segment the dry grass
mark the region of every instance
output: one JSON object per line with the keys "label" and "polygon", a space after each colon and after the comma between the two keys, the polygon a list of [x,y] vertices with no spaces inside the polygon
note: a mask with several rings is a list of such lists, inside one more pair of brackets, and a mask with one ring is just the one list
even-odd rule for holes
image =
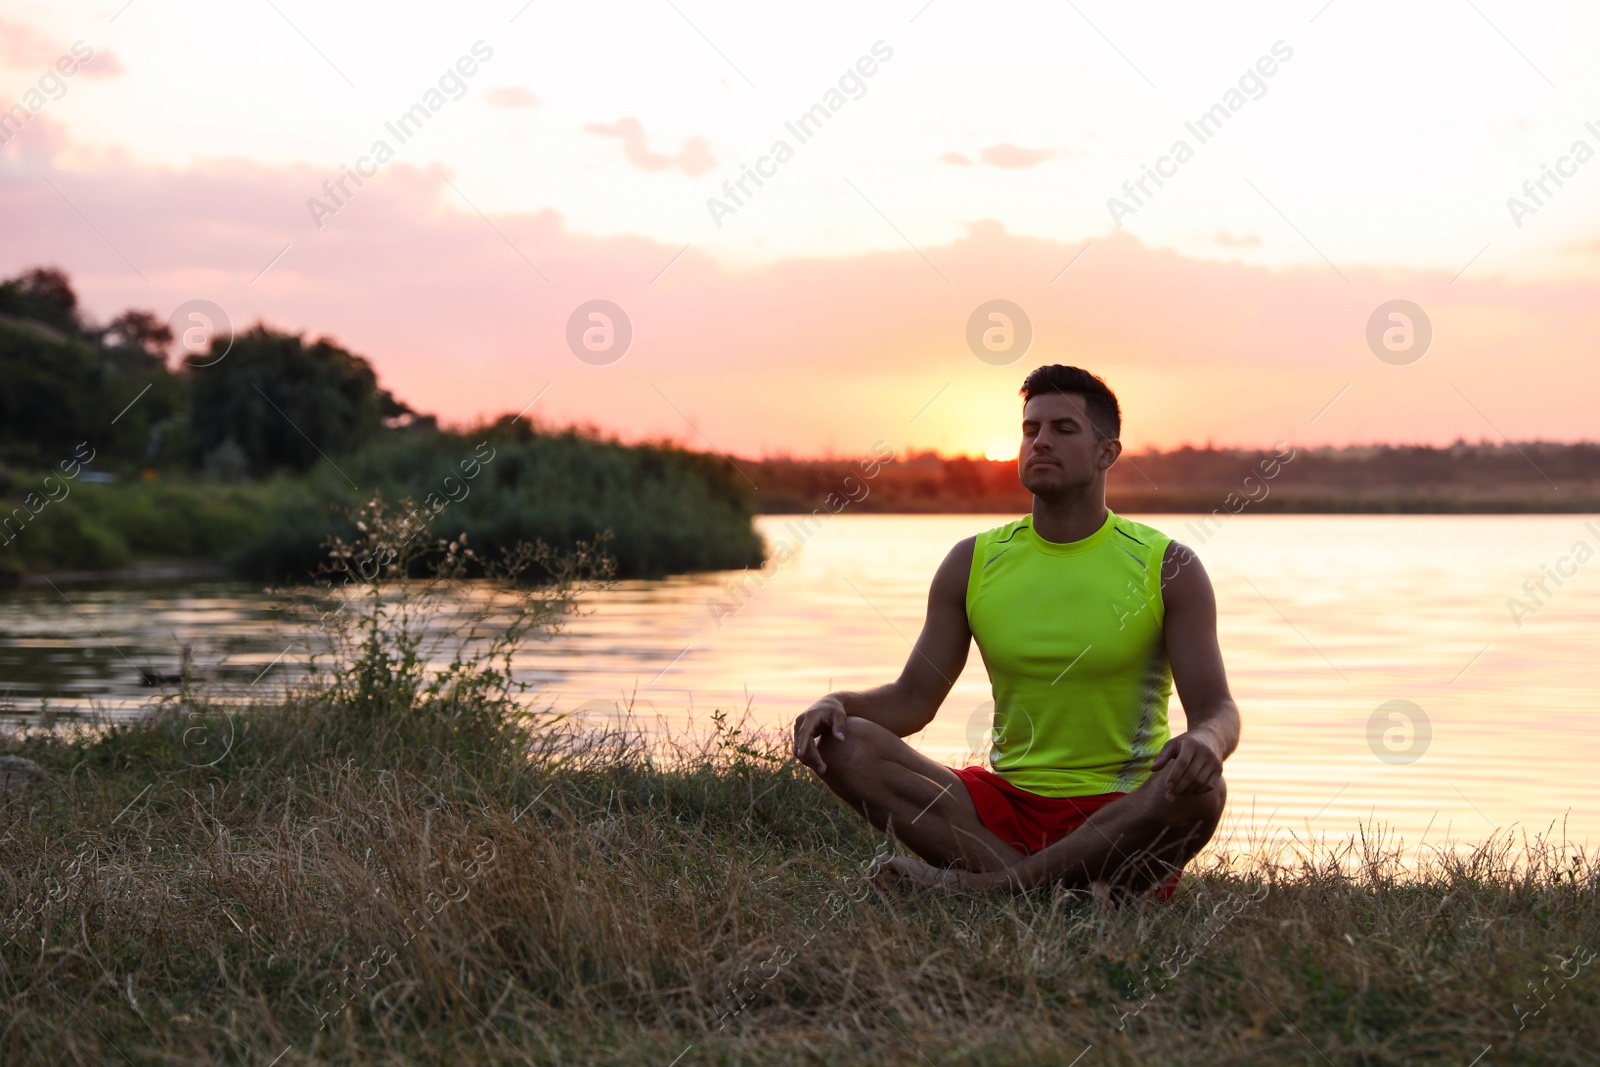
{"label": "dry grass", "polygon": [[[5,740],[0,749],[40,761],[56,784],[0,798],[0,1064],[278,1063],[849,1064],[1594,1064],[1600,1043],[1600,913],[1596,864],[1565,847],[1499,838],[1468,854],[1437,854],[1419,870],[1381,842],[1310,848],[1237,863],[1203,859],[1172,902],[1105,911],[1063,895],[984,899],[869,892],[859,874],[882,842],[781,753],[782,740],[748,736],[719,715],[702,743],[652,751],[630,735],[584,736],[569,723],[522,718],[492,660],[470,656],[429,678],[404,638],[357,615],[357,637],[324,683],[245,710],[189,693],[150,718],[91,729],[41,728]],[[1529,984],[1547,983],[1538,1015]]]}
{"label": "dry grass", "polygon": [[[554,725],[533,736],[529,760],[507,758],[516,732],[420,728],[414,744],[370,744],[327,726],[339,710],[306,697],[236,715],[231,750],[215,767],[189,766],[183,739],[205,713],[182,708],[76,739],[37,732],[12,747],[51,768],[61,788],[5,801],[0,849],[4,1019],[0,1055],[4,1063],[188,1063],[417,1062],[678,1063],[1072,1063],[1198,1063],[1466,1064],[1491,1045],[1481,1063],[1592,1063],[1600,1040],[1600,977],[1579,961],[1600,941],[1594,865],[1569,853],[1502,840],[1409,877],[1394,852],[1370,846],[1354,865],[1328,851],[1202,870],[1171,903],[1105,912],[1060,895],[1016,900],[875,895],[858,878],[880,842],[804,776],[725,724],[700,751],[652,761],[621,737],[580,743]],[[1549,979],[1548,1006],[1517,1028],[1530,983]]]}

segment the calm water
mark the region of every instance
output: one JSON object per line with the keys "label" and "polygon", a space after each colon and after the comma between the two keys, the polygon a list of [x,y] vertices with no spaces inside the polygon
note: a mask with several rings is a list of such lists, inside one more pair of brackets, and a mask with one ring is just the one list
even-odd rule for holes
{"label": "calm water", "polygon": [[[1245,739],[1228,766],[1232,814],[1261,828],[1339,835],[1377,819],[1412,842],[1481,839],[1498,826],[1541,830],[1565,818],[1571,839],[1600,843],[1600,731],[1596,730],[1600,690],[1600,559],[1588,560],[1537,606],[1522,585],[1569,555],[1578,540],[1600,549],[1600,537],[1577,517],[1240,516],[1205,539],[1186,526],[1194,517],[1140,516],[1198,549],[1218,589],[1221,639],[1233,689],[1245,717]],[[551,643],[531,646],[520,665],[539,685],[539,703],[588,714],[628,699],[643,718],[704,725],[711,710],[749,711],[759,723],[784,727],[812,700],[833,688],[873,686],[896,676],[921,625],[928,580],[951,543],[1008,517],[843,515],[829,520],[791,560],[733,598],[728,574],[621,584]],[[158,691],[142,687],[136,667],[176,671],[179,647],[188,642],[208,678],[235,689],[278,687],[298,670],[302,638],[259,590],[235,582],[177,586],[35,587],[0,594],[0,701],[25,714],[47,697],[53,704],[135,709]],[[975,650],[939,716],[914,742],[932,757],[954,764],[986,745],[988,680]],[[759,519],[766,538],[795,541],[785,516]],[[1514,595],[1536,610],[1515,625],[1506,602]]]}

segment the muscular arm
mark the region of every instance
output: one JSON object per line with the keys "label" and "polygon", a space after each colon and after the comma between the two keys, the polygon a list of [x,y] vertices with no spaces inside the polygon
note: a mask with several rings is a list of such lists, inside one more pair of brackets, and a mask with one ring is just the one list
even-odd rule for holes
{"label": "muscular arm", "polygon": [[1184,545],[1173,541],[1167,548],[1161,577],[1165,607],[1164,641],[1174,683],[1186,715],[1188,732],[1172,739],[1158,755],[1152,770],[1174,764],[1167,798],[1213,790],[1221,781],[1222,762],[1237,748],[1241,727],[1239,713],[1229,690],[1216,630],[1216,602],[1211,582],[1197,556]]}
{"label": "muscular arm", "polygon": [[902,737],[918,732],[930,722],[966,664],[971,638],[966,615],[966,592],[975,538],[967,538],[955,545],[938,568],[931,584],[924,626],[898,678],[890,683],[864,691],[841,691],[827,695],[799,716],[795,725],[795,757],[820,773],[826,769],[818,749],[817,738],[828,729],[841,739],[844,717],[851,716],[868,719]]}

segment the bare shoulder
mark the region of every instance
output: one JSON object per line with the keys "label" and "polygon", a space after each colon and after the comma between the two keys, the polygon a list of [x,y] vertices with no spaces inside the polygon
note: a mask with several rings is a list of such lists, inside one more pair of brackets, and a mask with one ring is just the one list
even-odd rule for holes
{"label": "bare shoulder", "polygon": [[1163,560],[1163,578],[1178,572],[1178,570],[1192,563],[1197,566],[1199,562],[1198,556],[1188,546],[1177,540],[1170,540],[1165,549]]}
{"label": "bare shoulder", "polygon": [[959,573],[964,587],[967,573],[970,568],[977,540],[977,534],[958,541],[947,554],[941,563],[935,581],[949,573]]}
{"label": "bare shoulder", "polygon": [[941,563],[935,574],[930,591],[930,598],[955,601],[963,605],[964,610],[967,586],[977,539],[975,535],[963,539],[955,544]]}
{"label": "bare shoulder", "polygon": [[1185,544],[1174,540],[1169,542],[1165,550],[1161,574],[1162,594],[1168,605],[1201,602],[1213,598],[1211,581],[1197,554]]}

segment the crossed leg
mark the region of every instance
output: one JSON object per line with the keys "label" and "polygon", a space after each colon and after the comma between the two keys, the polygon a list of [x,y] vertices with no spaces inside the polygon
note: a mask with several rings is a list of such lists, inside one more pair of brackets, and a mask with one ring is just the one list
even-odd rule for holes
{"label": "crossed leg", "polygon": [[1213,835],[1225,802],[1225,788],[1166,800],[1165,785],[1170,767],[1153,775],[1137,789],[1097,810],[1078,830],[1029,858],[983,826],[962,780],[950,769],[931,761],[886,729],[862,718],[846,719],[842,741],[826,733],[818,744],[828,770],[820,775],[833,792],[882,831],[888,832],[933,866],[978,872],[1027,871],[1029,884],[1055,883],[1067,889],[1142,892],[1162,882],[1198,852]]}

